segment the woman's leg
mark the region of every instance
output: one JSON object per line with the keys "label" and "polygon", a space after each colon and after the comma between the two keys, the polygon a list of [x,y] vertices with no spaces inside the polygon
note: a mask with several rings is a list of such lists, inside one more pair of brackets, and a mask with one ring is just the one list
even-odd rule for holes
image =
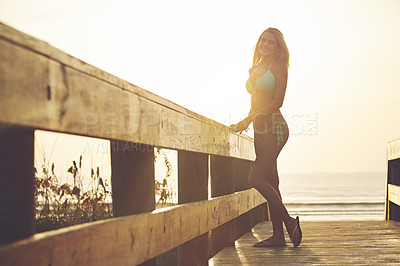
{"label": "woman's leg", "polygon": [[279,180],[276,168],[276,160],[281,150],[287,141],[289,133],[288,126],[282,127],[282,132],[277,132],[277,134],[283,134],[282,138],[279,138],[279,143],[276,134],[268,134],[260,136],[256,134],[255,138],[256,152],[256,159],[248,178],[250,184],[260,192],[267,200],[271,210],[272,210],[271,219],[275,220],[275,227],[274,229],[277,234],[280,234],[280,220],[284,222],[294,247],[296,247],[300,244],[302,237],[302,233],[299,224],[298,216],[296,219],[290,217],[285,207],[282,202],[280,192],[278,188]]}
{"label": "woman's leg", "polygon": [[[276,209],[271,206],[269,206],[270,217],[272,222],[273,228],[273,233],[272,237],[268,239],[270,242],[275,243],[284,243],[285,241],[283,227],[283,222],[279,215],[279,214]],[[275,159],[274,165],[270,172],[266,177],[268,182],[271,184],[276,191],[280,198],[281,200],[281,194],[279,188],[279,178],[277,168],[277,162]]]}
{"label": "woman's leg", "polygon": [[[289,216],[285,206],[283,205],[278,187],[278,181],[275,186],[270,183],[274,180],[273,175],[269,175],[270,179],[265,178],[266,173],[272,173],[276,167],[276,160],[282,148],[288,140],[288,130],[287,126],[283,128],[283,139],[279,141],[279,146],[277,146],[277,139],[275,134],[267,134],[263,140],[255,142],[257,152],[257,156],[254,164],[249,176],[249,183],[261,193],[266,198],[271,209],[273,218],[275,221],[276,230],[280,230],[278,218],[284,222],[284,223],[295,248],[300,244],[302,237],[302,233],[299,224],[298,216],[296,219]],[[279,181],[276,170],[276,180]]]}
{"label": "woman's leg", "polygon": [[[272,222],[273,230],[273,235],[270,237],[262,241],[255,244],[254,247],[275,246],[285,246],[285,239],[283,229],[283,222],[276,210],[271,206],[269,206],[270,218]],[[271,170],[265,177],[267,181],[274,187],[281,199],[281,195],[279,189],[279,179],[277,170],[276,159],[274,165],[274,166]]]}
{"label": "woman's leg", "polygon": [[255,142],[257,152],[257,156],[253,167],[249,175],[249,183],[261,193],[267,200],[271,209],[273,209],[273,215],[278,217],[287,224],[292,220],[281,200],[279,189],[271,184],[265,177],[266,173],[273,173],[276,166],[276,159],[288,138],[288,130],[286,126],[283,130],[284,136],[284,141],[277,146],[276,134],[269,134],[265,135],[262,141]]}

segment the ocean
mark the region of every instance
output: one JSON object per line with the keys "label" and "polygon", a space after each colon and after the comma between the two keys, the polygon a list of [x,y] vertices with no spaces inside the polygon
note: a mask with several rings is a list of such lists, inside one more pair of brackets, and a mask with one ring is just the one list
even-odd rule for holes
{"label": "ocean", "polygon": [[310,220],[384,220],[385,199],[386,187],[386,172],[372,172],[370,173],[326,173],[292,174],[280,174],[280,187],[282,199],[288,210],[291,216],[299,216],[303,221]]}

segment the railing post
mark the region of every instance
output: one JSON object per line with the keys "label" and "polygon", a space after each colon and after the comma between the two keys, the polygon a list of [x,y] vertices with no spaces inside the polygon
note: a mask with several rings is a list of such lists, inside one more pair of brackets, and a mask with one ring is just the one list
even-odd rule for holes
{"label": "railing post", "polygon": [[[400,158],[399,158],[392,160],[388,160],[387,182],[387,191],[388,189],[388,184],[390,184],[400,186]],[[386,220],[393,220],[400,221],[400,206],[392,202],[387,198],[386,201]],[[387,196],[389,196],[387,192]]]}
{"label": "railing post", "polygon": [[[200,200],[204,200],[208,198],[208,154],[184,151],[178,151],[178,203],[181,204]],[[178,265],[186,266],[187,265],[208,265],[208,233],[207,233],[185,243],[178,247]]]}
{"label": "railing post", "polygon": [[35,228],[34,188],[34,129],[0,124],[0,244],[4,244],[10,242],[28,237],[34,234]]}
{"label": "railing post", "polygon": [[[147,145],[135,143],[119,141],[111,141],[112,186],[113,212],[114,217],[122,216],[139,213],[153,211],[155,208],[155,199],[154,154],[154,147]],[[156,259],[154,258],[141,265],[156,265]]]}
{"label": "railing post", "polygon": [[[248,176],[250,172],[253,163],[252,161],[234,158],[234,188],[235,191],[239,191],[251,188],[248,182]],[[235,228],[235,239],[237,239],[247,232],[251,231],[252,225],[252,215],[250,211],[241,215],[234,220]]]}
{"label": "railing post", "polygon": [[[216,197],[233,193],[234,192],[233,171],[233,158],[215,155],[211,155],[210,158],[211,187],[211,196]],[[209,248],[211,257],[215,255],[226,246],[233,246],[235,241],[234,220],[232,220],[224,224],[211,231],[211,245]]]}
{"label": "railing post", "polygon": [[262,222],[267,221],[269,220],[268,203],[266,202],[258,206],[251,211],[252,215],[252,227],[253,227],[259,223]]}

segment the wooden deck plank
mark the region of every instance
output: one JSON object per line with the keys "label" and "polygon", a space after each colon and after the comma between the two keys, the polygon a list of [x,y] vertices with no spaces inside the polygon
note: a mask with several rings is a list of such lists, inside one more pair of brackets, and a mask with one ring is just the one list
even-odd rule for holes
{"label": "wooden deck plank", "polygon": [[275,265],[298,264],[311,264],[315,265],[324,264],[376,264],[376,265],[400,263],[400,223],[393,221],[385,221],[309,221],[301,223],[303,234],[303,240],[301,244],[298,248],[293,248],[287,233],[285,236],[288,243],[288,247],[272,248],[253,248],[252,245],[257,242],[268,237],[272,234],[272,226],[270,222],[260,223],[253,228],[251,233],[247,233],[236,242],[234,247],[228,247],[224,249],[209,261],[209,265]]}

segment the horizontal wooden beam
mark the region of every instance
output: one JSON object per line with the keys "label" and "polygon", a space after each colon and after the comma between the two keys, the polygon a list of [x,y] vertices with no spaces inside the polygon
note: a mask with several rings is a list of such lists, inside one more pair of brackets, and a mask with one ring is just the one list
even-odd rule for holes
{"label": "horizontal wooden beam", "polygon": [[396,204],[400,206],[400,186],[395,185],[391,184],[388,184],[388,200],[391,202]]}
{"label": "horizontal wooden beam", "polygon": [[265,202],[264,198],[254,188],[215,198],[208,200],[180,205],[147,213],[116,218],[79,225],[37,234],[30,238],[22,240],[0,247],[0,261],[5,265],[129,265],[136,265],[163,253],[181,244],[197,237],[231,220]]}
{"label": "horizontal wooden beam", "polygon": [[[47,130],[101,138],[133,142],[179,150],[191,151],[233,157],[250,160],[255,158],[253,141],[250,137],[231,133],[228,127],[191,111],[150,92],[136,86],[73,57],[43,42],[0,23],[0,122]],[[134,149],[138,147],[118,147],[122,149]]]}
{"label": "horizontal wooden beam", "polygon": [[399,139],[395,139],[389,142],[388,141],[387,148],[387,160],[392,160],[400,158],[400,137]]}

